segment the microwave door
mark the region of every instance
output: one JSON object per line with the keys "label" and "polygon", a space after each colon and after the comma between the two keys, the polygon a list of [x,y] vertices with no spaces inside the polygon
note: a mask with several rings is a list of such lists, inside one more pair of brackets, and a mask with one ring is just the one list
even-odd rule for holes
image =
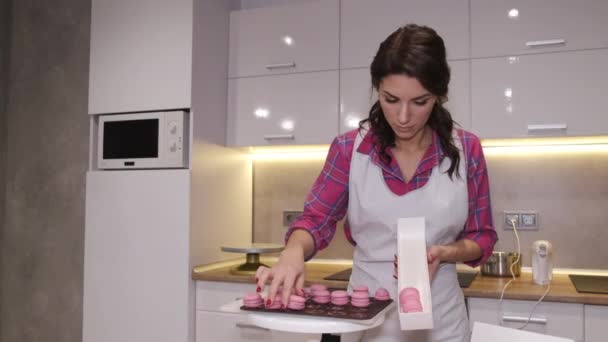
{"label": "microwave door", "polygon": [[107,121],[103,123],[103,136],[102,159],[106,168],[123,168],[127,167],[138,168],[145,168],[153,166],[153,162],[159,159],[160,147],[159,135],[160,125],[160,118],[150,118],[148,119],[125,120],[115,121]]}

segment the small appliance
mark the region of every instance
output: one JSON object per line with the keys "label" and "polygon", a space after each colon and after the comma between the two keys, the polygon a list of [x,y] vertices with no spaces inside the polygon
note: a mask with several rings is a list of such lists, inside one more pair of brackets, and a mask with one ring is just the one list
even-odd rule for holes
{"label": "small appliance", "polygon": [[189,124],[187,112],[183,111],[167,111],[163,112],[155,112],[99,115],[97,138],[97,168],[102,169],[143,169],[188,168],[189,132]]}
{"label": "small appliance", "polygon": [[534,283],[541,285],[546,285],[550,283],[552,279],[553,259],[553,248],[551,242],[544,240],[538,240],[533,243],[532,248],[532,270]]}

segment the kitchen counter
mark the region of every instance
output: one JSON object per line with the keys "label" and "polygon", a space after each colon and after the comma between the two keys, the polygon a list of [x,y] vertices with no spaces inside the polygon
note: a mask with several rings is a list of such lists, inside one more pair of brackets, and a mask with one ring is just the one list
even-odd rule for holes
{"label": "kitchen counter", "polygon": [[[575,303],[599,305],[608,305],[608,294],[578,293],[566,273],[554,272],[550,291],[543,301]],[[334,288],[347,288],[347,281],[328,281],[323,278],[351,267],[352,261],[316,260],[312,260],[306,263],[307,280],[306,286],[315,283],[322,284]],[[193,268],[192,276],[193,280],[216,281],[254,284],[254,276],[234,275],[230,273],[230,269],[244,261],[240,259]],[[537,301],[547,288],[532,283],[532,274],[524,268],[520,277],[516,278],[505,292],[504,299],[526,300]],[[468,288],[462,289],[465,297],[492,298],[499,299],[503,286],[512,278],[500,278],[483,276],[479,274]],[[276,262],[276,258],[262,258],[262,262],[271,265]],[[570,273],[581,273],[574,270]]]}

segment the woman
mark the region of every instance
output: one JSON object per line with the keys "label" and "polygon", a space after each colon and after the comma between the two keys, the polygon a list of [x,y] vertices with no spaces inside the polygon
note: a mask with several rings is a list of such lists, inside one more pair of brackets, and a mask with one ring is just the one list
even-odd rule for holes
{"label": "woman", "polygon": [[378,101],[372,106],[368,118],[361,122],[359,129],[338,136],[332,143],[323,169],[307,198],[303,215],[293,223],[286,237],[286,248],[273,268],[260,268],[255,276],[259,291],[265,284],[270,283],[268,304],[282,284],[284,304],[293,289],[300,294],[304,283],[304,262],[329,244],[335,232],[336,224],[347,212],[345,234],[354,246],[353,269],[349,285],[366,285],[374,292],[379,286],[388,288],[393,299],[397,297],[397,281],[393,278],[397,220],[401,217],[424,216],[426,221],[428,259],[433,307],[434,330],[401,331],[396,310],[390,313],[382,326],[365,332],[361,338],[366,341],[468,341],[470,335],[463,295],[458,284],[455,263],[461,261],[475,266],[489,258],[497,238],[492,222],[487,171],[479,138],[455,126],[450,114],[442,105],[447,99],[450,74],[443,41],[432,28],[410,24],[400,28],[383,41],[371,65],[372,85],[378,94]]}

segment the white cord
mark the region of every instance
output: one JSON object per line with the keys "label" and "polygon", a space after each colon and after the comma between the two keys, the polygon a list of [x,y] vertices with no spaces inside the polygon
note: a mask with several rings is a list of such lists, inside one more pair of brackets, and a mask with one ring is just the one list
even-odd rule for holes
{"label": "white cord", "polygon": [[521,329],[523,329],[528,325],[537,306],[545,297],[549,291],[550,289],[550,281],[547,285],[547,289],[546,290],[542,296],[534,305],[527,319],[526,323],[522,326],[517,329],[523,330]]}
{"label": "white cord", "polygon": [[510,271],[512,278],[503,288],[501,294],[499,301],[498,320],[501,326],[504,324],[502,312],[503,312],[502,307],[503,300],[504,294],[507,288],[512,282],[516,280],[513,267],[518,264],[520,259],[521,253],[521,249],[520,242],[516,227],[515,220],[511,220],[511,224],[512,224],[516,240],[517,248],[517,252],[516,259],[512,262],[510,267]]}
{"label": "white cord", "polygon": [[[499,308],[498,313],[500,326],[504,324],[502,312],[502,303],[505,291],[510,284],[516,279],[514,273],[513,269],[514,265],[518,263],[520,259],[521,253],[521,249],[520,242],[516,227],[515,220],[511,220],[517,245],[517,254],[516,259],[512,263],[510,267],[510,271],[512,278],[503,288],[501,294],[499,301]],[[536,308],[542,301],[550,290],[550,281],[547,285],[547,288],[544,293],[541,297],[534,305],[531,310],[529,315],[524,325],[516,329],[522,330],[529,324],[534,312]]]}

